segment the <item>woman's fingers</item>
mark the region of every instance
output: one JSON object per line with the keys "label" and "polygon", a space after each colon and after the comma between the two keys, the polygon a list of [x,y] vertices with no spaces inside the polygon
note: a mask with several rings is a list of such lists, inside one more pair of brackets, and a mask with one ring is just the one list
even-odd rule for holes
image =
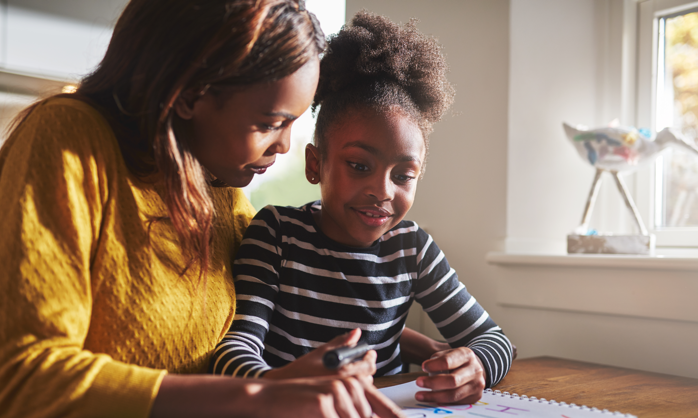
{"label": "woman's fingers", "polygon": [[350,378],[348,379],[343,379],[344,385],[352,401],[354,407],[361,418],[370,418],[372,414],[372,409],[364,393],[364,387],[361,382],[354,378]]}
{"label": "woman's fingers", "polygon": [[404,418],[404,415],[399,407],[374,387],[371,385],[369,386],[364,386],[364,393],[366,398],[372,409],[374,414],[381,418]]}
{"label": "woman's fingers", "polygon": [[384,395],[377,390],[372,384],[365,384],[355,378],[347,378],[339,380],[333,380],[331,389],[334,399],[334,407],[339,417],[344,418],[354,417],[367,418],[377,417],[382,418],[405,418],[399,407]]}
{"label": "woman's fingers", "polygon": [[337,413],[341,418],[365,418],[365,416],[360,415],[361,406],[355,404],[355,399],[349,392],[346,387],[347,383],[340,380],[335,380],[330,383],[332,387],[332,391],[334,402],[334,406]]}

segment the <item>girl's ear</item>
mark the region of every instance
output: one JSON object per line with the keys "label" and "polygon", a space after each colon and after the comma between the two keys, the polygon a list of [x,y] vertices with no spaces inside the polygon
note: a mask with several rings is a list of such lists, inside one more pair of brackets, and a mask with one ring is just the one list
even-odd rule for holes
{"label": "girl's ear", "polygon": [[309,144],[306,146],[305,153],[306,162],[305,167],[305,172],[307,180],[312,184],[316,184],[320,183],[320,159],[319,150],[313,144]]}

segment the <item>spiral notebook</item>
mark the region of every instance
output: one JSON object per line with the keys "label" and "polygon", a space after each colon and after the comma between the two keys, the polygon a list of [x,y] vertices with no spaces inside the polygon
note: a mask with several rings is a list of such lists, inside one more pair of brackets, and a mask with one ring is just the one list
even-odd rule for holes
{"label": "spiral notebook", "polygon": [[431,403],[415,401],[414,394],[418,391],[424,390],[413,382],[380,389],[381,392],[402,408],[406,416],[410,418],[429,418],[433,417],[446,418],[536,418],[592,418],[615,417],[638,418],[632,415],[594,408],[550,400],[542,399],[486,389],[480,401],[472,405],[439,405]]}

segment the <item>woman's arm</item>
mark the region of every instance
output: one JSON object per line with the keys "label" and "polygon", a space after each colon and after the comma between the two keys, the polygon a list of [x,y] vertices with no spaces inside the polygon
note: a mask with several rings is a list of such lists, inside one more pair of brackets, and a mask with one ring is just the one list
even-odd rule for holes
{"label": "woman's arm", "polygon": [[100,282],[92,280],[91,268],[103,259],[95,255],[96,241],[108,239],[99,234],[108,195],[103,186],[107,183],[106,171],[114,166],[106,161],[118,154],[109,126],[88,112],[85,105],[68,106],[65,99],[39,104],[0,150],[0,264],[0,386],[0,415],[11,417],[93,416],[108,413],[124,416],[146,417],[164,371],[130,365],[113,360],[110,356],[83,350],[94,313],[94,292]]}
{"label": "woman's arm", "polygon": [[375,416],[382,418],[393,418],[404,417],[398,408],[371,385],[363,384],[355,378],[335,379],[302,379],[278,381],[251,379],[238,379],[215,376],[178,376],[168,375],[164,379],[153,405],[150,418],[158,418],[199,417],[203,418],[226,417],[354,417],[368,418]]}

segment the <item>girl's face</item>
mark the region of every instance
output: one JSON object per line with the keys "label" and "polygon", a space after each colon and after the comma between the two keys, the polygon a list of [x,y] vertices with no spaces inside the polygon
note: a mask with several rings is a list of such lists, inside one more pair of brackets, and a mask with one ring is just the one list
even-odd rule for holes
{"label": "girl's face", "polygon": [[365,247],[369,246],[403,219],[413,204],[417,183],[425,157],[424,139],[418,125],[400,111],[384,112],[363,110],[351,112],[327,131],[325,160],[321,160],[317,149],[311,145],[306,150],[306,175],[310,181],[321,185],[322,209],[316,217],[322,232],[336,242],[355,247]]}
{"label": "girl's face", "polygon": [[209,92],[189,103],[183,97],[178,100],[174,108],[178,116],[188,122],[187,130],[190,136],[189,147],[192,153],[209,172],[230,186],[243,187],[249,184],[255,174],[263,174],[275,161],[275,154],[289,151],[291,125],[311,104],[318,83],[319,69],[319,59],[313,58],[293,74],[274,82],[255,84],[240,90],[223,93],[225,100]]}

